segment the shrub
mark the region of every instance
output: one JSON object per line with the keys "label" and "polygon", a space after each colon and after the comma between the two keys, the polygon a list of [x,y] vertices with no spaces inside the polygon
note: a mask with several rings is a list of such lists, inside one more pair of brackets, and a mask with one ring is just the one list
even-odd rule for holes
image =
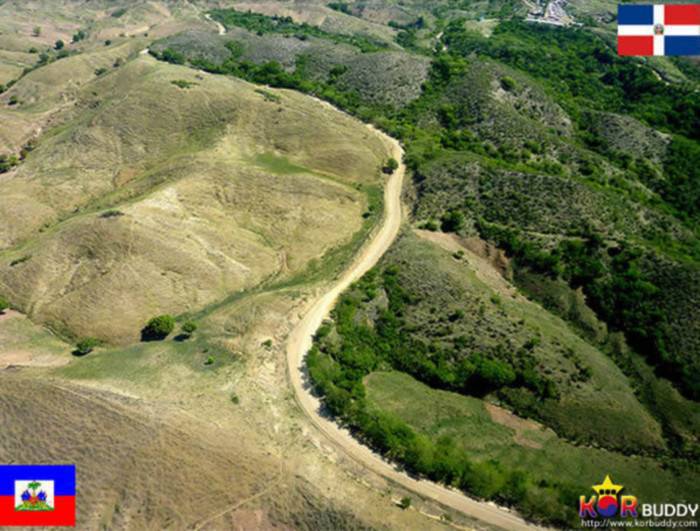
{"label": "shrub", "polygon": [[505,77],[501,79],[501,86],[504,90],[509,92],[513,91],[516,87],[517,85],[515,81],[515,80],[510,77]]}
{"label": "shrub", "polygon": [[214,364],[215,360],[213,356],[209,355],[211,356],[208,356],[204,363],[204,364],[208,366]]}
{"label": "shrub", "polygon": [[465,218],[463,214],[459,211],[452,210],[448,212],[442,216],[441,221],[441,227],[444,232],[458,232],[464,228],[465,224]]}
{"label": "shrub", "polygon": [[61,50],[65,47],[65,43],[61,40],[57,40],[55,43],[54,48],[56,50]]}
{"label": "shrub", "polygon": [[182,325],[181,329],[183,333],[186,337],[191,337],[193,333],[197,330],[198,326],[195,322],[191,321],[187,321]]}
{"label": "shrub", "polygon": [[192,87],[197,85],[197,83],[179,79],[171,81],[171,83],[181,89],[188,89]]}
{"label": "shrub", "polygon": [[80,355],[84,355],[88,354],[93,351],[93,349],[99,345],[100,341],[95,338],[89,337],[81,340],[76,344],[76,348],[73,354]]}
{"label": "shrub", "polygon": [[399,166],[398,162],[393,158],[389,158],[382,170],[385,174],[393,174]]}
{"label": "shrub", "polygon": [[146,341],[163,340],[175,329],[175,319],[170,315],[165,314],[152,318],[142,330],[142,340]]}
{"label": "shrub", "polygon": [[399,505],[402,509],[406,509],[410,507],[413,500],[409,497],[404,497],[400,500]]}
{"label": "shrub", "polygon": [[436,221],[434,220],[426,220],[421,226],[423,229],[434,232],[438,230],[438,225]]}
{"label": "shrub", "polygon": [[0,296],[0,314],[3,314],[10,306],[9,302],[4,298]]}
{"label": "shrub", "polygon": [[95,75],[99,77],[107,73],[108,69],[104,67],[100,67],[95,70]]}
{"label": "shrub", "polygon": [[72,38],[72,42],[75,43],[79,42],[83,40],[87,37],[87,33],[82,30],[80,30],[74,34]]}
{"label": "shrub", "polygon": [[185,56],[181,53],[170,48],[168,48],[163,51],[161,55],[161,59],[172,64],[176,64],[181,65],[185,63]]}

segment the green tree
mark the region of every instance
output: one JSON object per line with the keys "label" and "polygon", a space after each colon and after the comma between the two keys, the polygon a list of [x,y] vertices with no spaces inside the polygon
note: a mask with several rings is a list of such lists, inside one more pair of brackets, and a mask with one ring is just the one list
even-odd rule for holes
{"label": "green tree", "polygon": [[75,354],[80,355],[84,355],[88,354],[93,351],[93,349],[99,345],[100,341],[97,339],[92,337],[88,337],[81,340],[76,344]]}
{"label": "green tree", "polygon": [[458,232],[464,228],[465,224],[465,218],[463,212],[452,210],[443,215],[441,222],[441,227],[444,232]]}
{"label": "green tree", "polygon": [[55,42],[54,49],[57,50],[62,50],[65,46],[65,44],[63,40],[58,40]]}
{"label": "green tree", "polygon": [[74,34],[72,38],[72,42],[75,43],[79,42],[83,40],[87,37],[87,33],[82,30],[80,30]]}
{"label": "green tree", "polygon": [[504,90],[509,92],[513,91],[516,87],[517,85],[514,79],[510,77],[507,76],[501,79],[501,86]]}
{"label": "green tree", "polygon": [[195,322],[191,321],[186,321],[182,326],[181,328],[183,335],[189,338],[197,330],[198,326]]}
{"label": "green tree", "polygon": [[383,172],[387,174],[392,174],[397,170],[399,166],[398,161],[392,157],[393,158],[389,158],[383,168]]}
{"label": "green tree", "polygon": [[142,330],[142,341],[148,341],[163,340],[175,329],[175,319],[170,315],[165,314],[152,318]]}

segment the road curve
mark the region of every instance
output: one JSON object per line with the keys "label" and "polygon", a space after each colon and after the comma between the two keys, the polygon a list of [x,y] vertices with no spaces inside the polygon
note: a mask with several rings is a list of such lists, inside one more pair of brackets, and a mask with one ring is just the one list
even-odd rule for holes
{"label": "road curve", "polygon": [[401,191],[406,169],[403,163],[403,150],[398,141],[368,125],[390,146],[392,155],[399,163],[399,167],[388,179],[384,192],[384,215],[379,229],[362,248],[350,267],[330,286],[329,290],[313,301],[288,338],[286,354],[288,374],[294,391],[295,399],[305,414],[328,439],[358,463],[376,473],[425,498],[429,498],[443,505],[494,526],[509,530],[532,530],[539,529],[506,509],[470,498],[457,491],[426,480],[418,480],[397,469],[367,447],[359,442],[346,430],[320,414],[320,402],[305,383],[306,373],[304,358],[311,346],[313,335],[330,313],[339,295],[375,265],[388,249],[398,234],[402,219]]}

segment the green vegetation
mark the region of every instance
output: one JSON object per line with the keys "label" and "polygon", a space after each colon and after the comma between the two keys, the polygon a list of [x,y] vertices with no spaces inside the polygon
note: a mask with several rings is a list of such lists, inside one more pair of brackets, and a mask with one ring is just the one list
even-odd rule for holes
{"label": "green vegetation", "polygon": [[274,103],[279,103],[281,102],[281,98],[277,95],[267,90],[261,89],[255,89],[255,92],[263,96],[266,101]]}
{"label": "green vegetation", "polygon": [[392,174],[398,169],[399,165],[398,161],[397,161],[393,158],[389,158],[387,162],[384,166],[383,168],[383,172],[387,174]]}
{"label": "green vegetation", "polygon": [[10,308],[10,305],[8,301],[4,298],[0,296],[0,315],[2,315],[6,310]]}
{"label": "green vegetation", "polygon": [[19,160],[16,156],[12,155],[8,156],[9,155],[0,155],[0,174],[5,173],[11,170],[15,165],[19,164]]}
{"label": "green vegetation", "polygon": [[170,315],[164,314],[150,319],[146,326],[143,328],[141,333],[142,341],[157,341],[165,339],[175,328],[175,319]]}
{"label": "green vegetation", "polygon": [[700,140],[700,129],[696,125],[700,112],[700,102],[691,86],[667,85],[655,77],[651,68],[641,67],[636,59],[621,57],[600,37],[591,32],[552,27],[515,21],[500,22],[489,39],[465,29],[460,19],[448,24],[444,37],[451,54],[465,56],[473,53],[497,59],[511,66],[525,70],[551,88],[573,117],[578,118],[581,105],[631,114],[654,126]]}
{"label": "green vegetation", "polygon": [[[549,520],[565,528],[575,528],[578,523],[576,512],[578,496],[589,491],[592,478],[602,478],[609,473],[629,491],[642,499],[665,497],[672,499],[677,492],[697,492],[698,486],[694,479],[698,472],[696,464],[676,464],[668,468],[651,458],[629,457],[602,449],[577,446],[559,438],[550,431],[535,423],[521,420],[480,400],[433,389],[400,372],[374,372],[365,379],[368,406],[370,411],[382,411],[412,433],[424,463],[440,460],[442,448],[450,448],[452,465],[470,455],[469,468],[491,471],[488,475],[469,474],[477,489],[486,492],[495,488],[495,497],[507,503],[500,495],[508,471],[516,477],[519,487],[514,494],[519,497],[518,508],[525,516],[537,519],[542,515],[549,515]],[[458,485],[460,480],[456,477],[451,484]],[[409,446],[404,458],[412,453]],[[478,476],[486,480],[482,483],[477,480]],[[455,466],[458,475],[461,468]]]}
{"label": "green vegetation", "polygon": [[270,17],[252,12],[242,12],[231,9],[215,9],[210,12],[212,18],[227,27],[241,27],[260,35],[271,33],[294,36],[303,40],[309,37],[314,37],[337,43],[348,44],[357,48],[366,53],[373,52],[387,48],[387,45],[383,42],[368,36],[358,35],[345,35],[327,32],[315,26],[304,23],[295,23],[291,17],[280,17],[274,16]]}
{"label": "green vegetation", "polygon": [[185,80],[177,79],[179,80],[175,80],[171,81],[171,83],[179,88],[184,89],[188,89],[198,85],[197,84],[197,83]]}
{"label": "green vegetation", "polygon": [[198,328],[198,324],[192,321],[187,321],[181,326],[182,333],[185,338],[190,338]]}
{"label": "green vegetation", "polygon": [[[649,260],[659,252],[673,258],[680,253],[695,262],[700,250],[692,225],[697,212],[697,162],[698,100],[691,84],[667,84],[657,78],[651,68],[632,58],[619,58],[604,39],[591,32],[524,23],[514,20],[500,22],[489,39],[467,29],[459,18],[448,23],[443,38],[449,50],[434,53],[431,71],[421,97],[398,111],[375,105],[337,84],[311,77],[303,67],[290,72],[274,61],[256,65],[240,59],[240,51],[232,52],[230,59],[219,66],[196,57],[191,64],[210,71],[235,75],[255,82],[293,89],[316,95],[378,125],[403,141],[407,149],[407,162],[417,175],[419,210],[428,196],[422,188],[422,176],[431,163],[448,159],[453,153],[470,154],[469,163],[505,176],[512,170],[526,176],[538,173],[560,177],[569,186],[580,186],[581,194],[599,194],[606,209],[618,202],[624,210],[611,215],[617,222],[645,207],[653,220],[649,228],[628,224],[614,246],[597,249],[591,254],[576,248],[576,234],[552,252],[552,245],[509,226],[514,207],[490,190],[467,196],[463,190],[441,196],[453,201],[420,221],[426,228],[460,232],[475,227],[481,236],[502,246],[521,268],[540,274],[546,279],[565,279],[573,288],[582,287],[599,317],[613,329],[623,331],[631,344],[674,380],[688,396],[696,397],[697,389],[691,380],[699,359],[692,351],[680,351],[668,335],[674,326],[669,315],[650,306],[668,306],[654,269],[648,267]],[[589,111],[601,109],[631,115],[647,125],[676,133],[660,166],[650,170],[647,161],[611,153],[589,132]],[[216,15],[221,22],[259,33],[294,33],[300,26],[287,19],[225,10]],[[485,100],[492,75],[502,90],[518,100],[512,111]],[[678,223],[685,235],[672,243],[661,226]],[[634,180],[650,183],[658,195],[650,199],[640,194]],[[545,102],[545,110],[529,109],[532,92]],[[569,131],[561,125],[568,115],[575,126]],[[489,209],[481,217],[473,214],[488,202]],[[597,228],[593,239],[612,236]],[[522,209],[523,218],[532,219],[532,209]],[[593,213],[591,223],[602,226],[596,219],[605,211]],[[569,226],[582,225],[572,215]],[[626,249],[641,255],[633,261]],[[486,122],[493,119],[504,121],[496,126]],[[620,259],[605,254],[620,252]],[[653,177],[663,171],[667,179]],[[533,198],[525,189],[522,197]],[[609,158],[605,163],[599,153]]]}
{"label": "green vegetation", "polygon": [[88,36],[86,32],[82,30],[78,30],[72,37],[72,43],[77,43],[83,40]]}
{"label": "green vegetation", "polygon": [[83,356],[88,354],[92,352],[94,348],[100,345],[100,341],[95,338],[83,338],[76,344],[76,348],[74,352],[76,355]]}

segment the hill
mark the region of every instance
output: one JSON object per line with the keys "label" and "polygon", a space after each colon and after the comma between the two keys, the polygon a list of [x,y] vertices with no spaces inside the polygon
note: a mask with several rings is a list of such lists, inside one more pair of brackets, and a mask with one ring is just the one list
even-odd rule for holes
{"label": "hill", "polygon": [[[272,279],[281,280],[302,272],[309,263],[332,248],[347,244],[370,219],[362,216],[369,204],[364,193],[380,183],[379,169],[387,155],[383,147],[364,127],[292,93],[264,92],[243,82],[214,76],[140,57],[97,79],[82,91],[72,119],[43,137],[25,161],[3,180],[0,208],[11,222],[3,226],[1,240],[6,251],[0,273],[2,292],[33,317],[71,336],[91,335],[118,342],[136,339],[142,326],[151,314],[192,312],[236,292],[252,288]],[[119,325],[110,318],[116,308],[121,308]],[[20,81],[17,91],[30,80]]]}

